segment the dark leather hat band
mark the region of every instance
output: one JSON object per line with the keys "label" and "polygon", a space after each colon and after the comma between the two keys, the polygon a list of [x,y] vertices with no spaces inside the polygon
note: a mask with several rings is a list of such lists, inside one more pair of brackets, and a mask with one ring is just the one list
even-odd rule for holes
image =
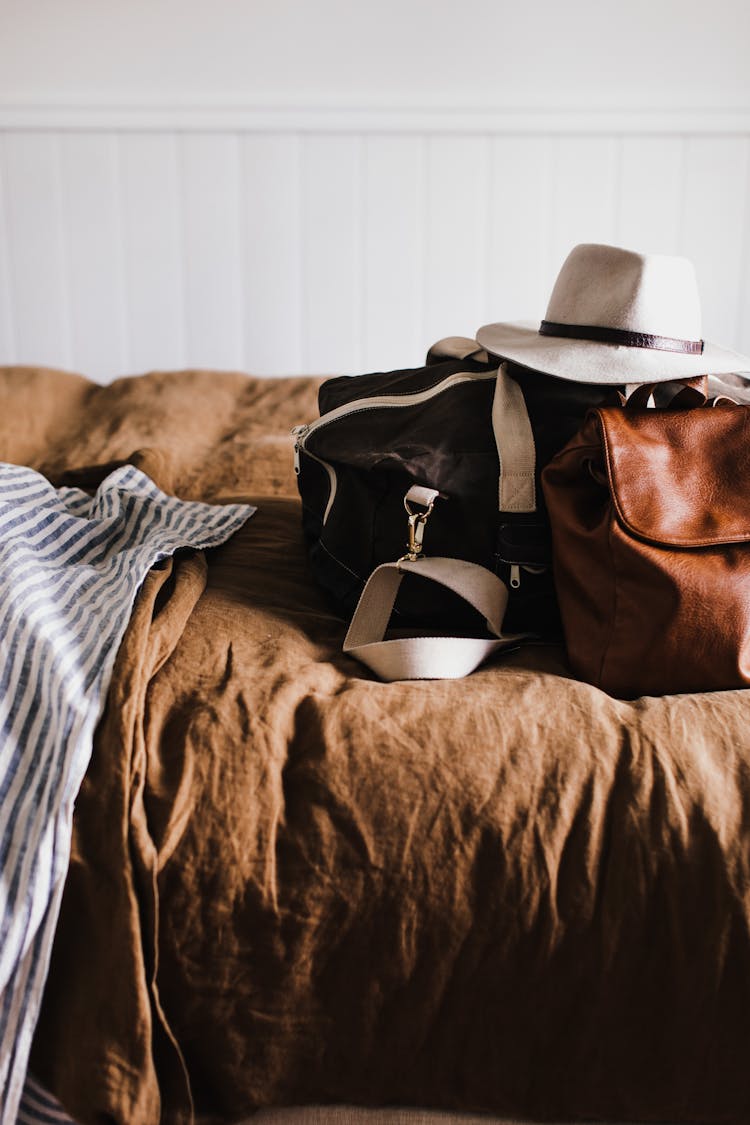
{"label": "dark leather hat band", "polygon": [[704,349],[704,340],[691,340],[672,338],[606,327],[557,323],[542,320],[538,334],[545,336],[553,336],[587,340],[633,347],[698,355],[702,354]]}

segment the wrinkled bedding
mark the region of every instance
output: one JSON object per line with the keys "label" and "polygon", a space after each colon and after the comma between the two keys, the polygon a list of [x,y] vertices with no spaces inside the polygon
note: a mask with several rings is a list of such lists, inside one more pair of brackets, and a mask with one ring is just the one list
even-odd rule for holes
{"label": "wrinkled bedding", "polygon": [[264,380],[216,372],[157,373],[101,387],[62,372],[7,368],[0,372],[0,458],[41,468],[54,482],[94,486],[113,461],[130,460],[179,497],[257,503],[258,513],[228,544],[206,555],[180,554],[145,586],[119,656],[93,759],[76,806],[72,860],[33,1057],[34,1070],[80,1122],[152,1123],[240,1119],[259,1107],[302,1104],[409,1105],[540,1119],[741,1123],[750,1119],[750,697],[742,691],[621,702],[571,678],[561,649],[531,645],[459,681],[383,684],[340,652],[345,625],[332,614],[308,575],[287,431],[315,416],[315,379]]}

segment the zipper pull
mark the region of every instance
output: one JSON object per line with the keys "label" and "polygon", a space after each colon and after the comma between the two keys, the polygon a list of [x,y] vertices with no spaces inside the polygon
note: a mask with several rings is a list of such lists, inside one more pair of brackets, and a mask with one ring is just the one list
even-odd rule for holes
{"label": "zipper pull", "polygon": [[512,563],[510,566],[509,584],[512,589],[519,589],[521,584],[520,568],[518,564]]}
{"label": "zipper pull", "polygon": [[303,440],[310,428],[308,424],[302,424],[292,427],[291,434],[295,437],[294,448],[294,469],[295,475],[300,475],[300,451]]}

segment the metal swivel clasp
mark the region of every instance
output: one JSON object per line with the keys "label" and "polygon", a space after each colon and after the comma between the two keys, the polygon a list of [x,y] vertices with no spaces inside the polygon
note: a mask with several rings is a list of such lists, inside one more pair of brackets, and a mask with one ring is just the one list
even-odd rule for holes
{"label": "metal swivel clasp", "polygon": [[425,527],[439,493],[437,490],[417,485],[413,485],[404,497],[404,506],[408,516],[408,535],[407,552],[397,561],[415,561],[422,557],[422,546]]}

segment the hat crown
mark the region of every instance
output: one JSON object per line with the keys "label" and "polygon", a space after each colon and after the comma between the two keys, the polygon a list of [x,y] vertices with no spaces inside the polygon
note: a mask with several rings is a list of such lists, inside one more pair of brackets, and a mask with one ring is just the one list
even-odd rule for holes
{"label": "hat crown", "polygon": [[676,256],[642,254],[602,244],[580,244],[571,251],[560,270],[550,298],[545,319],[553,323],[593,326],[690,341],[700,340],[702,333],[701,310],[694,267],[688,259]]}

